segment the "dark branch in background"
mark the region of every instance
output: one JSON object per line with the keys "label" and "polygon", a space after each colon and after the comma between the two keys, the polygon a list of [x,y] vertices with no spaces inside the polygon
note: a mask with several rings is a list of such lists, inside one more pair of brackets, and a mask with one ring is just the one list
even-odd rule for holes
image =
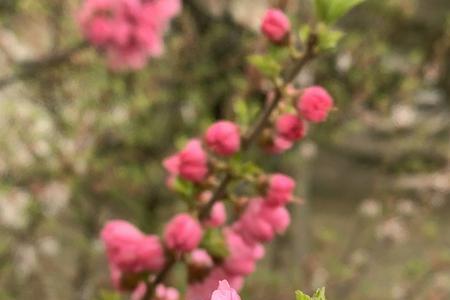
{"label": "dark branch in background", "polygon": [[235,32],[244,33],[242,32],[250,31],[247,28],[237,23],[230,14],[227,9],[222,16],[215,17],[205,10],[205,8],[195,0],[184,0],[183,3],[184,8],[188,9],[192,13],[201,30],[208,30],[209,24],[213,23],[220,22],[227,26],[231,30]]}
{"label": "dark branch in background", "polygon": [[0,89],[1,89],[20,80],[23,80],[33,76],[37,73],[57,66],[67,61],[75,54],[84,49],[88,48],[88,44],[86,41],[82,41],[68,48],[47,56],[43,58],[34,60],[20,62],[16,67],[17,71],[0,79]]}
{"label": "dark branch in background", "polygon": [[[283,82],[281,86],[277,86],[274,91],[275,95],[273,100],[267,104],[252,127],[249,128],[243,139],[243,151],[248,150],[251,145],[255,142],[260,134],[267,124],[272,113],[283,98],[283,91],[286,86],[292,82],[301,70],[315,55],[315,50],[318,40],[317,35],[313,33],[309,36],[303,56],[294,62],[293,67],[287,70],[287,71],[283,76]],[[200,220],[203,220],[208,217],[213,206],[223,195],[232,179],[232,175],[230,173],[226,173],[219,183],[210,201],[200,210],[199,215]],[[162,271],[157,275],[153,281],[147,284],[147,291],[143,298],[143,299],[150,300],[153,296],[156,286],[163,281],[166,276],[175,263],[172,257]]]}

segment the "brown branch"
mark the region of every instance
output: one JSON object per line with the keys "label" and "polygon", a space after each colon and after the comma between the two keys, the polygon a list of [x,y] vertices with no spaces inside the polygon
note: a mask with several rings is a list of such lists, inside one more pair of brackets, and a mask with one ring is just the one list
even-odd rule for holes
{"label": "brown branch", "polygon": [[[293,81],[302,68],[316,55],[315,50],[318,41],[317,34],[311,33],[308,39],[304,55],[295,62],[292,68],[287,71],[283,76],[282,86],[276,86],[274,91],[275,95],[273,100],[267,104],[252,127],[248,129],[247,133],[243,136],[243,151],[248,150],[251,145],[256,141],[259,135],[266,126],[268,124],[270,116],[282,99],[284,88]],[[199,212],[199,217],[201,221],[208,217],[213,206],[223,195],[232,179],[232,176],[228,171],[219,183],[210,200]],[[175,263],[174,257],[171,259],[164,268],[155,278],[152,282],[147,285],[147,291],[143,298],[146,300],[150,300],[153,296],[156,285],[162,282]]]}
{"label": "brown branch", "polygon": [[17,71],[0,79],[0,89],[1,89],[20,80],[26,79],[33,76],[39,72],[49,68],[55,67],[67,61],[75,54],[84,49],[88,47],[88,43],[85,41],[81,41],[73,46],[42,58],[34,60],[26,61],[19,63],[17,67]]}

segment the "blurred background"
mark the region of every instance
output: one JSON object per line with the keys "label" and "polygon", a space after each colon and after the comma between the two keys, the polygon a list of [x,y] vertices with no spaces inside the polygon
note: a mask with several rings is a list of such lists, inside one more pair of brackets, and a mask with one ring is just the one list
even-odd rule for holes
{"label": "blurred background", "polygon": [[[265,45],[258,33],[259,20],[270,4],[285,6],[296,25],[309,22],[312,16],[311,0],[184,0],[183,12],[173,23],[166,37],[166,53],[162,58],[152,60],[143,71],[131,73],[110,73],[95,49],[80,47],[81,36],[73,18],[80,0],[0,0],[0,299],[113,299],[107,266],[98,234],[103,223],[112,217],[130,220],[147,232],[161,232],[161,223],[185,206],[164,187],[165,175],[160,162],[188,137],[198,135],[213,120],[231,117],[238,103],[262,103],[265,95],[245,93],[247,81],[256,81],[254,72],[247,67],[246,56],[264,49]],[[267,255],[246,283],[241,297],[253,300],[292,299],[295,288],[308,291],[326,285],[329,299],[405,299],[450,300],[450,0],[366,0],[336,25],[347,33],[335,52],[326,53],[306,68],[296,79],[300,86],[319,84],[325,86],[335,98],[337,108],[330,121],[315,128],[304,142],[286,155],[268,158],[255,151],[255,160],[269,170],[282,170],[296,178],[304,205],[291,205],[293,224],[285,235],[272,244]],[[171,277],[172,282],[181,284],[184,275],[180,270]]]}

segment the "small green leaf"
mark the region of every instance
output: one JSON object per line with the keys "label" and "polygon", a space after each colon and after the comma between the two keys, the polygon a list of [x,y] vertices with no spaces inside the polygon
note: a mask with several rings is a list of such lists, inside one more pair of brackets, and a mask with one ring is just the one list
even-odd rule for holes
{"label": "small green leaf", "polygon": [[189,199],[194,197],[196,190],[195,186],[190,182],[177,177],[175,181],[174,182],[173,189],[184,197]]}
{"label": "small green leaf", "polygon": [[320,50],[325,51],[334,49],[343,36],[343,32],[338,30],[333,30],[328,27],[322,27],[321,29],[319,25],[319,46],[318,46]]}
{"label": "small green leaf", "polygon": [[331,2],[329,16],[331,20],[332,23],[336,21],[344,15],[354,7],[364,1],[365,0],[334,0]]}
{"label": "small green leaf", "polygon": [[201,242],[200,246],[208,252],[212,257],[219,258],[225,258],[228,254],[228,249],[226,245],[225,239],[220,229],[214,228],[209,228],[205,233]]}
{"label": "small green leaf", "polygon": [[324,0],[315,0],[314,5],[315,3],[315,8],[316,14],[319,20],[320,20],[327,23],[330,3],[332,1]]}
{"label": "small green leaf", "polygon": [[299,290],[295,291],[296,300],[311,300],[310,296],[309,296],[305,294]]}
{"label": "small green leaf", "polygon": [[310,26],[306,25],[304,25],[300,27],[299,32],[299,37],[301,42],[305,44],[306,44],[309,36],[311,32],[311,30]]}
{"label": "small green leaf", "polygon": [[316,291],[313,296],[313,300],[326,300],[325,293],[325,288],[323,287],[317,290]]}
{"label": "small green leaf", "polygon": [[325,293],[325,288],[321,288],[317,290],[316,291],[312,297],[309,296],[298,290],[295,292],[296,298],[296,300],[326,300]]}
{"label": "small green leaf", "polygon": [[320,20],[328,24],[331,24],[335,22],[349,11],[354,7],[365,0],[315,0],[315,8],[317,16]]}
{"label": "small green leaf", "polygon": [[278,76],[280,74],[281,70],[281,66],[273,57],[266,55],[252,55],[248,57],[248,62],[258,69],[261,73],[268,77],[274,78]]}

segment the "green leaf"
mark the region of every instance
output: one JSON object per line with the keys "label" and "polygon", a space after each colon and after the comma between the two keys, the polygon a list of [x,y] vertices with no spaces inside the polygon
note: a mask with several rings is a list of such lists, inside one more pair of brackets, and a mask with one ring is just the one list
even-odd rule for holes
{"label": "green leaf", "polygon": [[359,4],[365,0],[315,0],[315,8],[317,17],[322,21],[328,24],[331,24],[335,22],[349,11],[354,7]]}
{"label": "green leaf", "polygon": [[196,189],[193,183],[190,182],[177,177],[175,181],[173,186],[174,190],[180,194],[185,198],[189,199],[193,198],[196,192]]}
{"label": "green leaf", "polygon": [[295,291],[296,300],[311,300],[310,296],[309,296],[305,294],[299,290]]}
{"label": "green leaf", "polygon": [[326,300],[325,293],[325,288],[323,287],[317,290],[316,291],[313,296],[313,300]]}
{"label": "green leaf", "polygon": [[321,288],[317,290],[316,291],[312,297],[312,298],[299,290],[295,291],[296,299],[297,300],[326,300],[325,293],[325,288]]}
{"label": "green leaf", "polygon": [[233,103],[233,110],[236,116],[237,123],[238,123],[244,126],[244,127],[250,125],[259,110],[259,106],[253,101],[249,101],[245,99],[239,99]]}
{"label": "green leaf", "polygon": [[304,44],[306,44],[309,36],[311,32],[311,30],[310,26],[306,25],[304,25],[300,27],[299,31],[299,35],[300,41]]}
{"label": "green leaf", "polygon": [[326,23],[329,23],[327,22],[328,18],[328,13],[330,4],[328,4],[332,1],[326,0],[316,0],[314,1],[316,14],[318,18],[318,19]]}
{"label": "green leaf", "polygon": [[224,258],[228,256],[228,249],[223,235],[221,230],[216,228],[209,228],[205,233],[201,242],[200,246],[208,252],[212,257],[219,258]]}
{"label": "green leaf", "polygon": [[343,32],[338,30],[332,30],[328,28],[324,29],[326,30],[320,31],[319,29],[319,44],[318,46],[320,50],[325,51],[334,49],[343,36]]}
{"label": "green leaf", "polygon": [[274,78],[278,76],[280,74],[281,70],[281,66],[276,60],[276,59],[270,56],[266,55],[252,55],[248,57],[248,62],[254,66],[256,68],[264,75],[268,77]]}

